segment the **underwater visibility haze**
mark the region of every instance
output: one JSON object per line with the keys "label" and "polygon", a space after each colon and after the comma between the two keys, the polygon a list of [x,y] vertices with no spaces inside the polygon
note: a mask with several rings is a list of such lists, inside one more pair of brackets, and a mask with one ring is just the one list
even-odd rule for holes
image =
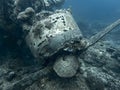
{"label": "underwater visibility haze", "polygon": [[0,90],[119,90],[120,88],[120,0],[0,0]]}
{"label": "underwater visibility haze", "polygon": [[64,3],[64,7],[67,7],[65,8],[71,7],[73,14],[76,20],[80,19],[78,18],[83,19],[90,22],[98,21],[105,22],[112,22],[116,20],[117,19],[119,19],[120,9],[120,1],[118,0],[74,0],[76,1],[70,0],[66,0],[65,5]]}

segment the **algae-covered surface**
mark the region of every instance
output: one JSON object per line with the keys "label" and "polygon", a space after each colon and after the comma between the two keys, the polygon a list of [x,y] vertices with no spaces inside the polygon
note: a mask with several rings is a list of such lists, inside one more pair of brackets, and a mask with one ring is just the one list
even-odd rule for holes
{"label": "algae-covered surface", "polygon": [[[83,6],[83,11],[77,11],[77,14],[75,10],[78,4],[74,5],[75,4],[68,0],[35,0],[37,1],[31,0],[1,0],[0,3],[0,90],[119,90],[120,88],[120,33],[119,26],[117,27],[103,38],[93,44],[88,48],[84,47],[84,45],[89,45],[90,39],[91,41],[91,36],[95,36],[98,32],[103,30],[113,22],[110,22],[116,20],[120,17],[111,18],[98,21],[93,16],[89,16],[92,15],[84,12],[92,5],[98,4],[94,0],[90,2],[90,6],[87,5],[85,9],[85,4],[86,5],[85,1],[79,4]],[[76,23],[78,27],[81,31],[83,35],[81,38],[85,38],[86,42],[80,41],[82,42],[77,41],[69,45],[68,45],[67,49],[65,48],[66,51],[63,50],[57,51],[52,55],[48,57],[41,54],[37,58],[35,57],[37,53],[33,53],[32,51],[40,51],[35,48],[31,48],[26,42],[26,36],[30,33],[29,31],[34,29],[38,31],[43,29],[47,23],[48,29],[44,29],[44,31],[50,29],[55,27],[56,22],[60,24],[57,26],[61,26],[61,19],[57,22],[57,21],[53,24],[49,23],[53,21],[50,19],[46,19],[50,16],[57,15],[55,14],[63,11],[65,13],[69,11],[71,13],[72,11],[71,17],[75,18],[75,22],[72,24]],[[35,24],[46,20],[50,21],[41,26],[37,27],[37,25]],[[72,10],[68,9],[67,11],[63,9],[70,5]],[[40,50],[46,54],[47,52],[43,51],[41,43],[38,47],[41,45]],[[108,9],[109,6],[105,6],[106,1],[102,5],[98,5],[99,7],[103,5]],[[83,49],[79,50],[78,45],[81,45]],[[37,35],[44,35],[43,33],[37,32]],[[113,16],[119,12],[118,8],[116,13],[114,12]],[[80,14],[78,19],[77,16],[79,12],[83,12]],[[92,6],[89,10],[93,13],[94,10],[91,11]],[[57,28],[56,32],[62,29]],[[62,26],[63,29],[67,27],[68,26]],[[86,15],[88,18],[85,19],[84,15]],[[46,33],[45,37],[49,38]],[[62,75],[66,75],[66,77],[62,77]],[[74,44],[72,49],[71,50],[72,44]],[[75,51],[77,47],[77,54]],[[62,61],[57,63],[60,59]],[[104,17],[107,17],[105,13]],[[65,29],[63,33],[67,31]],[[75,61],[73,60],[77,60],[77,64]],[[65,5],[62,7],[63,3]],[[111,9],[113,10],[117,7]],[[99,11],[98,9],[94,11]],[[102,13],[101,17],[104,15]],[[57,42],[54,43],[59,42],[59,38]],[[55,31],[54,29],[54,33],[56,33]],[[62,34],[58,34],[58,36],[60,35]],[[38,39],[38,41],[42,39]],[[57,47],[53,47],[53,49],[55,48]],[[98,8],[97,6],[94,7]],[[73,72],[75,73],[68,73]],[[79,9],[82,10],[82,8]],[[37,42],[37,40],[34,41]],[[101,3],[103,2],[98,2]],[[58,69],[58,74],[57,72]]]}

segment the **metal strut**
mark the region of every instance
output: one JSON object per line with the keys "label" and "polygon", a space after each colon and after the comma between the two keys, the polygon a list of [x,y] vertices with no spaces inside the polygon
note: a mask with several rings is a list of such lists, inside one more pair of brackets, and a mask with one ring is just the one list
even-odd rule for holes
{"label": "metal strut", "polygon": [[105,28],[105,29],[101,31],[95,35],[90,38],[90,41],[88,46],[87,47],[88,49],[91,45],[92,46],[105,36],[107,34],[118,26],[120,25],[120,19],[119,19],[113,23]]}

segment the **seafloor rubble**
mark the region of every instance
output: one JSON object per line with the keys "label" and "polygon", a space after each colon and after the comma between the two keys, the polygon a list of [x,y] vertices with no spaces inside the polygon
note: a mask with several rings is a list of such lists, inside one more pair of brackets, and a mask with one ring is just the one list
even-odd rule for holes
{"label": "seafloor rubble", "polygon": [[[28,58],[29,57],[23,59],[22,57],[18,55],[19,53],[16,54],[16,51],[11,52],[10,50],[5,56],[5,54],[0,57],[0,65],[1,63],[0,70],[0,89],[3,90],[119,90],[120,86],[120,68],[120,53],[119,48],[112,47],[109,43],[103,42],[99,42],[94,46],[88,49],[87,51],[80,55],[80,60],[79,58],[80,64],[79,69],[77,75],[71,78],[61,78],[54,73],[52,69],[51,65],[47,65],[49,66],[45,68],[40,67],[35,64],[32,63],[34,62]],[[25,61],[27,59],[29,59],[29,60]],[[30,61],[32,62],[30,63],[29,61]]]}
{"label": "seafloor rubble", "polygon": [[[65,0],[13,0],[1,0],[0,13],[1,17],[0,18],[0,90],[119,90],[120,86],[120,47],[118,46],[112,46],[110,43],[114,41],[101,40],[100,42],[89,48],[85,51],[81,53],[77,53],[77,57],[79,61],[79,63],[72,61],[72,63],[73,67],[77,68],[77,70],[74,75],[74,77],[66,78],[60,77],[56,74],[54,68],[53,67],[54,60],[51,60],[54,58],[47,58],[47,62],[46,62],[42,65],[40,64],[42,63],[37,60],[33,60],[35,59],[28,48],[29,44],[26,44],[26,42],[25,38],[28,34],[29,30],[33,31],[36,30],[40,31],[39,29],[45,25],[47,25],[46,28],[51,29],[56,33],[51,23],[47,22],[42,26],[37,22],[43,21],[47,21],[46,16],[48,19],[48,16],[54,15],[53,8],[55,6],[61,5],[64,1]],[[86,35],[91,32],[87,31],[87,29],[85,25],[81,26],[82,23],[79,25],[82,31],[85,27],[87,32],[85,32]],[[59,10],[54,13],[58,13],[62,11],[67,12],[68,11],[63,10]],[[75,59],[77,59],[73,56],[69,57]],[[72,59],[67,59],[70,63]],[[75,29],[74,25],[74,23],[72,28]],[[58,65],[57,63],[55,67],[59,66],[59,64]],[[61,17],[59,22],[61,23]],[[40,32],[38,32],[34,35],[38,34]],[[97,28],[100,29],[99,25]],[[74,21],[70,21],[70,23],[72,22]],[[68,15],[69,17],[69,14],[65,14]],[[78,26],[77,29],[79,30]],[[62,68],[65,69],[66,71],[66,68]],[[118,42],[120,42],[119,39]],[[67,55],[66,58],[68,58]],[[8,12],[5,11],[10,11]],[[35,37],[34,38],[36,41]]]}

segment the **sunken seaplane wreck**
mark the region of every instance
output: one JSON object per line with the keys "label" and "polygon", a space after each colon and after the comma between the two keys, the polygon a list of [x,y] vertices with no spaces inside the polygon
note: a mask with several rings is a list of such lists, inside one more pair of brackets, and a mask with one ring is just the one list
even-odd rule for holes
{"label": "sunken seaplane wreck", "polygon": [[[40,17],[38,13],[35,17],[34,14],[34,10],[31,8],[27,8],[27,9],[19,14],[17,18],[19,20],[24,20],[26,15],[28,19],[30,15],[28,13],[33,13],[33,16],[30,18],[34,18],[32,22],[35,22],[31,25],[28,25],[23,23],[23,29],[24,31],[27,27],[28,32],[25,38],[26,42],[29,47],[35,58],[39,59],[41,63],[44,63],[47,58],[50,60],[51,57],[55,57],[53,58],[56,59],[54,64],[53,67],[54,71],[61,77],[71,77],[75,75],[78,69],[79,65],[77,54],[78,53],[82,53],[86,51],[86,49],[95,44],[100,39],[114,28],[120,24],[120,20],[117,21],[111,25],[107,27],[104,31],[100,32],[96,35],[91,37],[90,40],[84,38],[81,31],[77,25],[71,14],[69,10],[57,10],[54,12],[47,12],[49,15],[44,18],[37,18]],[[27,14],[29,15],[27,16],[26,14]],[[45,13],[42,14],[47,14]],[[44,16],[46,15],[42,15]],[[35,19],[37,20],[34,20]]]}
{"label": "sunken seaplane wreck", "polygon": [[[22,27],[23,35],[24,33],[24,38],[23,38],[26,42],[26,44],[29,48],[34,58],[38,60],[41,66],[44,66],[44,69],[39,70],[35,73],[33,73],[27,77],[14,83],[8,87],[3,90],[18,90],[18,86],[23,88],[19,90],[23,90],[34,82],[39,78],[42,77],[47,74],[52,70],[48,66],[47,68],[46,63],[51,65],[53,72],[62,79],[70,79],[76,76],[79,72],[81,69],[82,65],[80,64],[84,61],[82,61],[80,55],[86,52],[89,48],[95,44],[104,36],[115,28],[120,25],[120,20],[118,20],[107,27],[103,30],[99,32],[95,35],[90,38],[91,39],[84,38],[84,37],[80,29],[76,23],[72,15],[70,10],[61,9],[53,11],[52,12],[52,7],[61,5],[64,1],[65,0],[6,0],[8,1],[4,0],[0,1],[5,4],[2,5],[6,5],[11,8],[5,8],[5,6],[1,7],[3,8],[1,14],[4,18],[8,18],[12,20],[10,21],[18,24]],[[87,88],[85,88],[81,90],[90,90]],[[10,11],[8,12],[3,12],[5,11]],[[80,89],[76,89],[74,90],[78,90]],[[99,90],[103,90],[103,87],[102,89]],[[9,16],[6,15],[10,14],[9,15]]]}

